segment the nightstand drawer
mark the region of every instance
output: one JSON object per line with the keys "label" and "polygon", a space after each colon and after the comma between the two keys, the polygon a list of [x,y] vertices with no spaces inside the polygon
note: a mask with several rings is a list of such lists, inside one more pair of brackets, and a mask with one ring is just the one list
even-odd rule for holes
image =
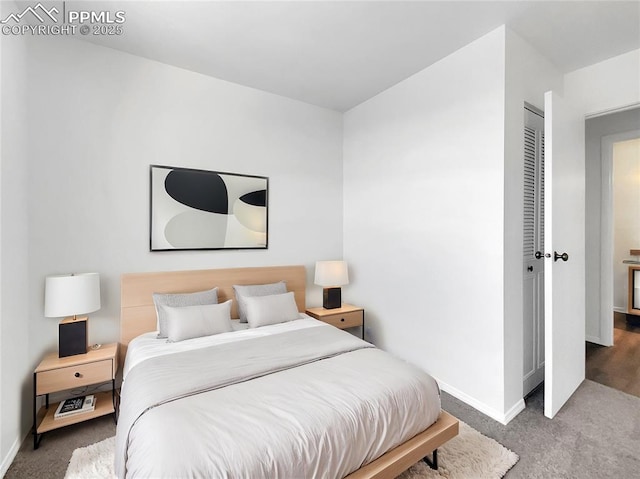
{"label": "nightstand drawer", "polygon": [[343,303],[342,307],[333,309],[326,309],[322,307],[307,308],[305,313],[316,319],[327,323],[341,329],[354,328],[360,328],[362,340],[364,338],[365,326],[364,309],[350,304]]}
{"label": "nightstand drawer", "polygon": [[36,386],[36,394],[38,395],[70,389],[77,387],[90,385],[111,380],[113,376],[113,360],[104,360],[95,362],[40,372],[37,373]]}
{"label": "nightstand drawer", "polygon": [[326,315],[320,319],[325,322],[341,329],[362,326],[363,322],[363,311],[353,311],[340,314],[330,315]]}

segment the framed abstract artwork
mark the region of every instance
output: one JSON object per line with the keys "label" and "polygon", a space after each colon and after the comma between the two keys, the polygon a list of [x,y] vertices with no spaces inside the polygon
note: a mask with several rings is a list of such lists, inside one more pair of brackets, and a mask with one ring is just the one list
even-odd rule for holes
{"label": "framed abstract artwork", "polygon": [[154,165],[150,165],[150,251],[157,251],[237,249],[266,249],[268,245],[268,177]]}

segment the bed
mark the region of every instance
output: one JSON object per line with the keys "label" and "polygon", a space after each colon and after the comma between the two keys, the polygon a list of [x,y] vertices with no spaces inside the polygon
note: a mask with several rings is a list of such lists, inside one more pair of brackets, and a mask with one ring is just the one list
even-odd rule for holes
{"label": "bed", "polygon": [[[284,280],[299,313],[305,310],[306,271],[303,266],[268,267],[125,274],[122,278],[120,359],[124,374],[116,439],[116,476],[121,477],[303,477],[392,478],[431,453],[435,461],[437,448],[458,433],[458,420],[440,409],[438,385],[428,375],[350,334],[300,313],[296,320],[255,328],[234,325],[233,331],[171,343],[156,338],[157,320],[152,293],[189,293],[217,287],[218,304],[234,299],[233,285],[269,284]],[[239,317],[235,299],[231,304],[231,318]]]}

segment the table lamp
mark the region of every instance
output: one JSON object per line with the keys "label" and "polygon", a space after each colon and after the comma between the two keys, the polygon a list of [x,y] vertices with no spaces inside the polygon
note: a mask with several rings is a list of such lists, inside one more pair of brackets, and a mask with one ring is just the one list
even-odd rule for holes
{"label": "table lamp", "polygon": [[323,307],[326,309],[333,309],[341,307],[341,286],[349,283],[347,264],[345,261],[317,261],[315,268],[315,278],[314,283],[323,287]]}
{"label": "table lamp", "polygon": [[98,273],[82,273],[74,274],[50,276],[46,278],[45,287],[45,302],[44,313],[46,317],[52,317],[56,318],[65,317],[59,324],[59,358],[80,354],[87,353],[87,333],[88,317],[77,317],[99,310],[101,306],[100,299],[100,285]]}

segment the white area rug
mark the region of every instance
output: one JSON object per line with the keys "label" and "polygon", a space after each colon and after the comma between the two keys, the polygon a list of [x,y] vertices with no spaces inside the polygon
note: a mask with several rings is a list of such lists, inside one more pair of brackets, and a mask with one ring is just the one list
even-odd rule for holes
{"label": "white area rug", "polygon": [[114,468],[115,435],[97,443],[74,450],[71,457],[64,479],[111,479],[115,477]]}
{"label": "white area rug", "polygon": [[[442,478],[459,479],[500,479],[519,460],[518,456],[494,440],[483,435],[460,420],[460,432],[458,436],[451,440],[439,449],[438,456],[439,467],[438,471],[432,470],[422,461],[413,466],[397,479],[438,479]],[[76,449],[73,453],[64,479],[112,479],[114,475],[114,458],[115,436],[86,447]]]}
{"label": "white area rug", "polygon": [[399,476],[397,479],[438,479],[442,478],[457,479],[498,479],[503,477],[516,463],[519,459],[518,455],[508,449],[493,439],[483,435],[460,420],[459,434],[438,449],[438,471],[430,469],[428,465],[421,461]]}

